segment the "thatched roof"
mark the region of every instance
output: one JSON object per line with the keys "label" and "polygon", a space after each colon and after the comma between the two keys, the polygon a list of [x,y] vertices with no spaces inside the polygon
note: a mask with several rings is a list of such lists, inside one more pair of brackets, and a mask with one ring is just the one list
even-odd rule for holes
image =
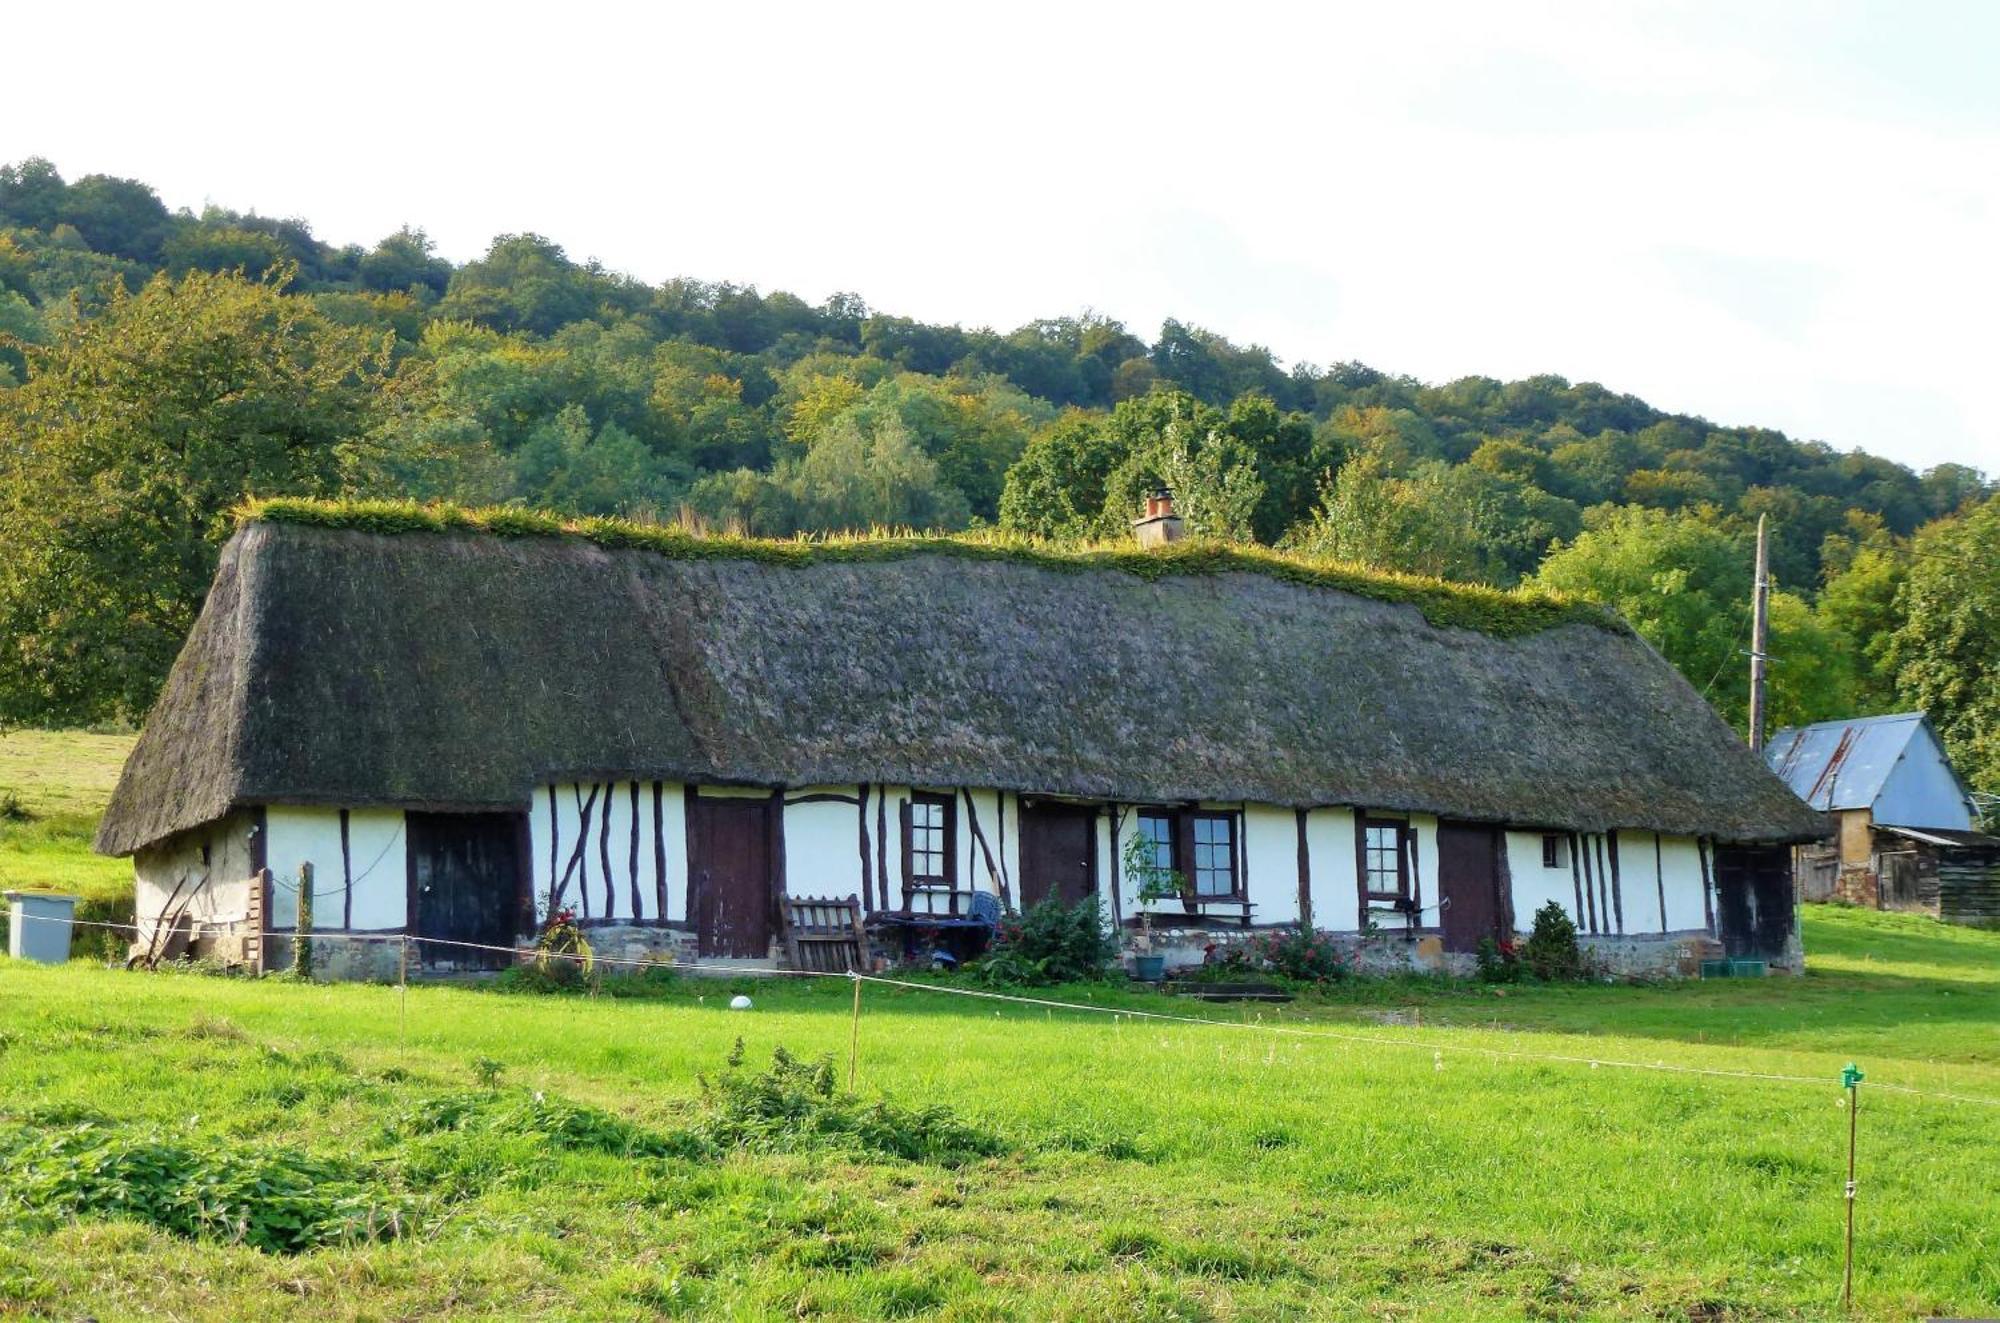
{"label": "thatched roof", "polygon": [[1595,612],[1384,581],[1379,592],[1192,550],[1162,561],[1076,560],[906,539],[869,554],[768,554],[728,544],[623,546],[612,536],[506,536],[484,531],[375,532],[266,518],[247,521],[225,549],[208,601],[127,766],[97,835],[98,849],[120,854],[258,802],[469,809],[525,806],[538,782],[597,777],[804,785],[863,781],[980,786],[1123,801],[1246,800],[1293,806],[1354,804],[1561,830],[1649,829],[1742,841],[1816,838],[1822,825],[1649,646]]}

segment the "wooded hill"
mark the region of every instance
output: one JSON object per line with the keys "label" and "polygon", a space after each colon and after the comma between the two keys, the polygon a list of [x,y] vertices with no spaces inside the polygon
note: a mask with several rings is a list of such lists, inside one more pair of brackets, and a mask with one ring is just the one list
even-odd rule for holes
{"label": "wooded hill", "polygon": [[890,526],[955,530],[987,524],[1055,540],[1118,536],[1147,487],[1168,483],[1196,532],[1332,560],[1506,586],[1528,579],[1614,604],[1732,718],[1741,719],[1751,527],[1770,516],[1777,583],[1777,716],[1784,721],[1903,706],[1929,707],[1962,757],[2000,790],[2000,607],[1967,607],[1994,593],[2000,529],[1992,482],[1962,465],[1917,472],[1871,455],[1658,410],[1635,397],[1553,376],[1427,384],[1353,363],[1284,365],[1269,351],[1169,319],[1149,343],[1107,317],[1053,318],[1008,331],[928,324],[872,310],[855,294],[811,304],[788,293],[682,279],[653,286],[570,257],[539,235],[501,235],[482,258],[454,267],[412,228],[367,247],[322,244],[306,222],[220,209],[171,212],[145,184],[97,175],[66,182],[48,161],[28,160],[0,175],[0,579],[0,718],[74,721],[143,714],[199,603],[230,510],[245,494],[390,497],[672,519],[767,535]]}

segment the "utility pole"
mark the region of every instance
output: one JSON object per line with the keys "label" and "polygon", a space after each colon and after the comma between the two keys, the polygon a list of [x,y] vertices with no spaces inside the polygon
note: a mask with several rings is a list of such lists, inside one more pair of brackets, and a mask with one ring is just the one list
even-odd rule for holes
{"label": "utility pole", "polygon": [[1749,745],[1752,751],[1761,754],[1765,745],[1769,578],[1766,516],[1760,515],[1757,530],[1753,600],[1753,617],[1749,722]]}

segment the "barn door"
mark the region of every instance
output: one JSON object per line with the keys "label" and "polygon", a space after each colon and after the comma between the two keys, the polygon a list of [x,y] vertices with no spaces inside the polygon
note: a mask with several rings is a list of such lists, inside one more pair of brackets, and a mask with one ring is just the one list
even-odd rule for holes
{"label": "barn door", "polygon": [[[425,966],[441,969],[503,968],[512,962],[511,951],[521,934],[529,894],[521,845],[525,815],[501,813],[411,813],[406,814],[410,930],[418,937],[436,940],[418,943],[418,957]],[[508,947],[506,952],[480,951],[471,947]]]}
{"label": "barn door", "polygon": [[1052,896],[1071,904],[1095,894],[1095,809],[1083,806],[1045,802],[1023,804],[1020,821],[1021,903],[1024,910]]}
{"label": "barn door", "polygon": [[1501,888],[1500,861],[1501,837],[1495,829],[1471,824],[1440,821],[1437,836],[1440,919],[1444,948],[1450,952],[1475,953],[1482,939],[1504,937],[1509,926]]}
{"label": "barn door", "polygon": [[699,957],[767,959],[774,927],[770,800],[696,796],[687,801],[691,907],[696,928]]}
{"label": "barn door", "polygon": [[1795,905],[1788,847],[1722,847],[1715,849],[1715,872],[1719,933],[1727,956],[1771,960],[1783,957],[1794,926]]}

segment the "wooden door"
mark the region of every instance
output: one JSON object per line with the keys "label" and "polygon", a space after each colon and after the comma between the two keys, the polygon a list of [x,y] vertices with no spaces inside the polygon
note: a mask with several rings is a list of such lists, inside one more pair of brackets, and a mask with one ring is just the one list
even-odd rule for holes
{"label": "wooden door", "polygon": [[1785,952],[1793,929],[1795,904],[1789,848],[1783,847],[1719,846],[1715,852],[1715,883],[1719,933],[1727,955],[1740,958],[1779,959]]}
{"label": "wooden door", "polygon": [[[527,929],[528,884],[521,845],[525,816],[505,813],[411,813],[406,814],[409,928],[418,937],[440,940],[418,943],[418,959],[427,966],[450,969],[499,968],[512,963],[511,950]],[[507,952],[479,951],[447,942],[510,948]]]}
{"label": "wooden door", "polygon": [[1052,896],[1071,904],[1096,893],[1095,846],[1096,809],[1090,807],[1046,802],[1023,805],[1020,822],[1021,904],[1024,910]]}
{"label": "wooden door", "polygon": [[1501,833],[1489,827],[1441,821],[1438,828],[1438,880],[1442,937],[1446,951],[1468,953],[1476,952],[1482,939],[1504,937],[1509,926],[1501,885]]}
{"label": "wooden door", "polygon": [[766,799],[696,797],[689,798],[687,828],[689,849],[691,907],[697,934],[697,953],[704,958],[768,958],[774,926],[770,803]]}

